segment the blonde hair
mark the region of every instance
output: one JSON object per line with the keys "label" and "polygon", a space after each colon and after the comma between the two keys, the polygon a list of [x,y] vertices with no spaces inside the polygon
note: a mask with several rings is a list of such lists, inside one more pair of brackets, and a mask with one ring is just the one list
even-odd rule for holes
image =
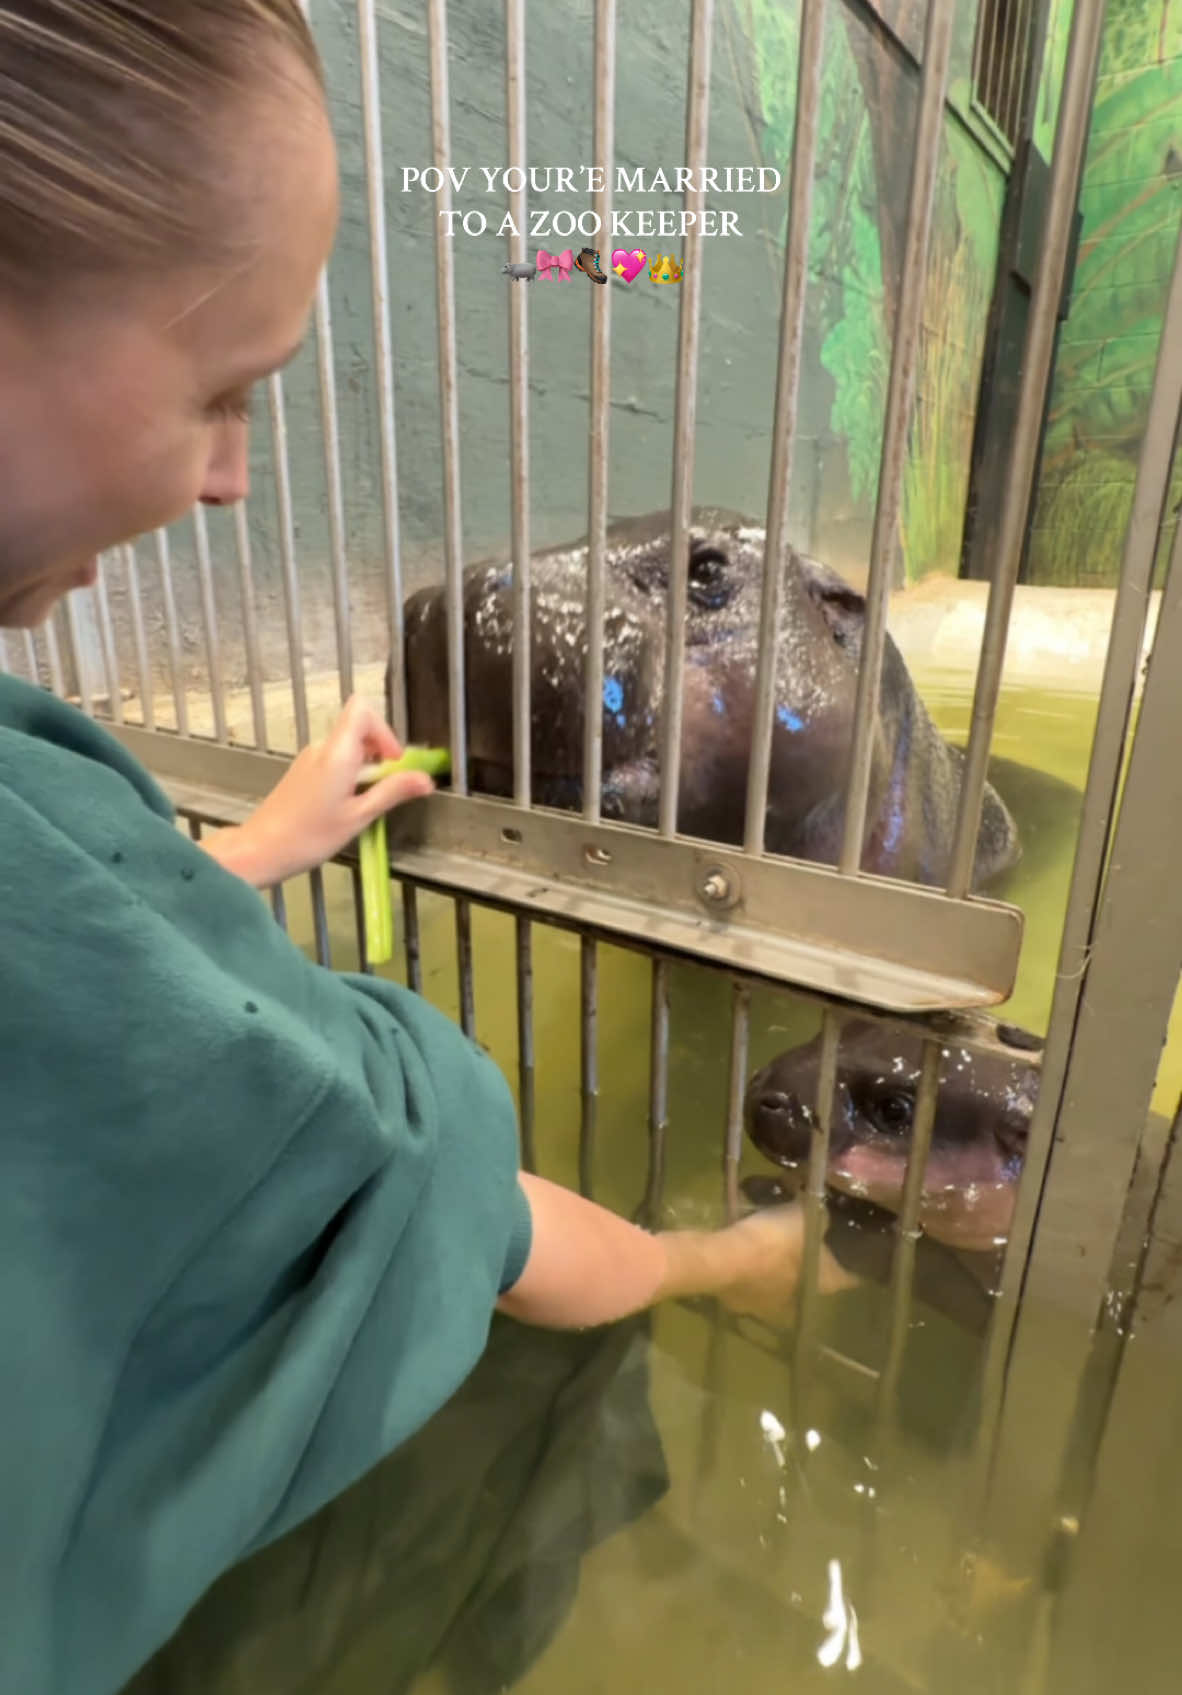
{"label": "blonde hair", "polygon": [[263,78],[281,71],[285,50],[322,86],[318,55],[298,0],[0,0],[0,293],[43,296],[61,282],[111,272],[215,257],[234,246],[234,221],[226,206],[230,129]]}

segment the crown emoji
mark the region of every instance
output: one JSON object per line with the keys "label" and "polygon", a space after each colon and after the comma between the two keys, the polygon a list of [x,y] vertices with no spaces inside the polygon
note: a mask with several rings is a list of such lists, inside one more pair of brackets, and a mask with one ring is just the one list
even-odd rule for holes
{"label": "crown emoji", "polygon": [[654,283],[665,284],[679,283],[682,278],[682,269],[673,255],[665,256],[657,254],[649,269],[650,278]]}

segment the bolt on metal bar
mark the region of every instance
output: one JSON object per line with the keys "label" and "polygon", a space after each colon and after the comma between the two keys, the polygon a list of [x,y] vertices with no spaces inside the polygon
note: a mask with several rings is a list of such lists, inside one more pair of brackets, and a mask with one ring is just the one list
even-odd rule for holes
{"label": "bolt on metal bar", "polygon": [[447,15],[446,0],[427,0],[433,147],[433,162],[442,175],[436,218],[436,284],[440,401],[442,423],[445,587],[448,658],[448,690],[451,736],[451,790],[458,795],[467,794],[467,736],[465,690],[461,482],[454,271],[454,242],[446,233],[446,216],[451,210],[451,188],[448,173],[451,159],[448,77]]}
{"label": "bolt on metal bar", "polygon": [[928,264],[929,241],[939,154],[942,141],[954,11],[944,0],[929,0],[921,69],[920,104],[899,296],[894,327],[891,364],[866,594],[866,612],[856,696],[854,728],[839,869],[853,875],[860,870],[867,821],[872,761],[892,574],[897,549],[903,482],[914,397]]}
{"label": "bolt on metal bar", "polygon": [[536,1075],[533,1017],[533,971],[532,926],[528,918],[518,914],[516,918],[517,1012],[519,1108],[522,1165],[527,1172],[536,1172],[535,1115]]}
{"label": "bolt on metal bar", "polygon": [[915,1257],[921,1231],[919,1222],[926,1170],[936,1118],[942,1049],[939,1039],[931,1037],[924,1040],[908,1158],[895,1234],[891,1288],[891,1318],[885,1359],[878,1382],[876,1409],[876,1441],[883,1442],[896,1411],[895,1405],[912,1315]]}
{"label": "bolt on metal bar", "polygon": [[322,272],[317,288],[315,307],[315,324],[322,432],[326,479],[333,603],[337,648],[339,692],[343,704],[353,692],[353,654],[336,380],[330,297],[327,272]]}
{"label": "bolt on metal bar", "polygon": [[725,1206],[728,1222],[732,1223],[738,1218],[739,1206],[738,1172],[742,1154],[743,1110],[748,1066],[751,988],[746,981],[736,980],[733,985],[730,1057],[729,1062],[728,1103],[723,1165]]}
{"label": "bolt on metal bar", "polygon": [[121,684],[106,581],[107,555],[100,555],[98,562],[98,571],[95,592],[99,617],[99,632],[103,666],[108,694],[110,715],[116,724],[123,724]]}
{"label": "bolt on metal bar", "polygon": [[1035,273],[1022,364],[1022,375],[998,529],[998,542],[988,597],[947,887],[953,898],[964,898],[971,886],[993,725],[999,696],[1009,621],[1020,564],[1041,437],[1043,414],[1053,355],[1055,333],[1078,198],[1078,187],[1087,138],[1105,0],[1080,0],[1074,11],[1048,189],[1046,220]]}
{"label": "bolt on metal bar", "polygon": [[172,577],[170,547],[167,531],[162,528],[156,531],[154,537],[165,615],[166,637],[177,731],[182,736],[189,736],[187,697],[185,689],[178,616]]}
{"label": "bolt on metal bar", "polygon": [[89,716],[94,716],[94,708],[88,668],[86,648],[79,622],[76,596],[72,593],[65,597],[66,636],[70,659],[78,689],[81,708]]}
{"label": "bolt on metal bar", "polygon": [[385,583],[387,610],[387,650],[392,659],[393,729],[403,742],[408,734],[404,648],[402,572],[399,522],[395,408],[382,127],[379,49],[375,0],[358,0],[363,120],[368,200],[372,295],[384,535]]}
{"label": "bolt on metal bar", "polygon": [[[684,643],[695,444],[703,246],[699,217],[686,235],[679,319],[678,359],[676,377],[670,557],[661,741],[659,826],[662,836],[674,837],[677,826],[683,710]],[[687,94],[685,165],[692,173],[692,187],[684,194],[684,211],[700,215],[705,199],[699,179],[707,158],[711,56],[714,0],[693,0]]]}
{"label": "bolt on metal bar", "polygon": [[[612,289],[610,285],[592,288],[591,315],[590,423],[588,449],[589,522],[585,628],[586,636],[583,774],[583,811],[587,822],[597,823],[601,812],[603,734],[605,577],[609,460]],[[602,185],[593,198],[601,229],[610,229],[614,138],[616,0],[596,0],[594,42],[594,107],[592,154]]]}
{"label": "bolt on metal bar", "polygon": [[593,938],[583,935],[580,940],[580,987],[581,1029],[579,1169],[580,1192],[588,1198],[593,1197],[595,1140],[596,1135],[599,1085],[598,1068],[598,963],[597,944]]}
{"label": "bolt on metal bar", "polygon": [[300,748],[308,744],[310,737],[303,645],[301,595],[295,548],[294,516],[283,382],[280,374],[276,373],[268,381],[268,399],[272,436],[279,539],[289,660],[297,743]]}
{"label": "bolt on metal bar", "polygon": [[776,690],[776,664],[783,558],[786,546],[807,282],[808,253],[817,140],[826,0],[801,0],[798,69],[792,157],[789,218],[785,250],[778,369],[771,455],[759,633],[755,708],[746,804],[745,849],[760,854],[764,848]]}
{"label": "bolt on metal bar", "polygon": [[267,737],[263,677],[254,589],[252,555],[247,507],[243,500],[235,504],[234,517],[243,619],[243,629],[252,712],[253,731],[256,745],[261,751],[267,748]]}
{"label": "bolt on metal bar", "polygon": [[153,687],[143,614],[137,558],[134,545],[123,546],[122,554],[127,582],[129,603],[140,693],[141,710],[144,727],[149,730],[155,729],[155,708]]}
{"label": "bolt on metal bar", "polygon": [[369,960],[367,946],[364,896],[359,865],[350,865],[350,871],[354,904],[356,938],[358,946],[359,968],[362,973],[372,975],[373,967]]}
{"label": "bolt on metal bar", "polygon": [[666,1143],[668,1119],[670,1013],[670,961],[665,955],[655,955],[652,961],[650,1074],[649,1110],[649,1159],[646,1191],[642,1207],[643,1220],[651,1229],[659,1223],[662,1209],[666,1168]]}
{"label": "bolt on metal bar", "polygon": [[282,884],[275,886],[271,891],[271,901],[275,918],[282,929],[286,932],[288,927],[286,903]]}
{"label": "bolt on metal bar", "polygon": [[402,895],[404,951],[405,950],[407,982],[409,988],[416,993],[422,993],[421,944],[416,885],[407,878],[401,881]]}
{"label": "bolt on metal bar", "polygon": [[64,676],[55,620],[55,613],[51,613],[43,627],[43,633],[46,646],[50,677],[53,690],[59,697],[64,698],[66,692]]}
{"label": "bolt on metal bar", "polygon": [[323,872],[319,867],[308,873],[313,916],[316,953],[318,962],[327,969],[332,967],[331,947],[324,890]]}
{"label": "bolt on metal bar", "polygon": [[216,740],[220,743],[228,743],[224,684],[213,580],[212,564],[207,523],[203,507],[199,504],[193,508],[193,523],[196,545],[201,613],[207,658]]}
{"label": "bolt on metal bar", "polygon": [[467,1036],[474,1041],[476,1033],[475,1021],[471,919],[472,904],[468,899],[458,897],[454,900],[461,1027]]}
{"label": "bolt on metal bar", "polygon": [[[532,791],[531,760],[531,606],[529,400],[529,342],[528,329],[529,283],[510,281],[508,292],[509,320],[510,426],[513,636],[512,669],[512,705],[514,796],[518,806],[529,807]],[[527,261],[526,46],[525,0],[506,0],[506,97],[508,166],[521,173],[521,187],[509,193],[509,211],[514,227],[508,235],[508,257],[511,264]]]}

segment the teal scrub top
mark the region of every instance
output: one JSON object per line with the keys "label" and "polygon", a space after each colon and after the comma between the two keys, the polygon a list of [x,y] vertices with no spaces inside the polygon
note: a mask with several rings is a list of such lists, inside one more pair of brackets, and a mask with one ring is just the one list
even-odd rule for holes
{"label": "teal scrub top", "polygon": [[516,1115],[507,1083],[482,1051],[420,997],[373,977],[333,973],[308,962],[275,922],[264,899],[183,835],[160,788],[111,735],[68,704],[15,678],[0,676],[0,1614],[0,1689],[21,1695],[112,1695],[150,1655],[221,1572],[313,1513],[423,1425],[462,1383],[483,1352],[497,1295],[520,1276],[530,1249],[530,1213],[517,1179]]}

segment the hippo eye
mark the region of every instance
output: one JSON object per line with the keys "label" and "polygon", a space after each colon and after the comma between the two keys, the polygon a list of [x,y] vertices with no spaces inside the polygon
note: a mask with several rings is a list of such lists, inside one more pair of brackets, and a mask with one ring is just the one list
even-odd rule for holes
{"label": "hippo eye", "polygon": [[869,1105],[868,1115],[876,1128],[885,1134],[896,1135],[908,1129],[912,1121],[913,1103],[911,1096],[901,1092],[892,1092],[875,1098]]}

